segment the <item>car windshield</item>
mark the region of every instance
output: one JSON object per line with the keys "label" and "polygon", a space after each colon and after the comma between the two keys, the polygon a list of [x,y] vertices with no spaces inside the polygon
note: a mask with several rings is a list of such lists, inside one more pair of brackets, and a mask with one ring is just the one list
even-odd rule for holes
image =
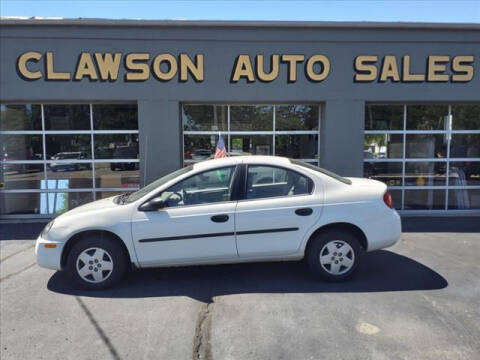
{"label": "car windshield", "polygon": [[130,194],[125,200],[126,203],[130,203],[139,199],[150,192],[162,185],[173,179],[190,171],[193,169],[193,165],[192,165],[179,169],[171,173],[160,178],[139,190]]}
{"label": "car windshield", "polygon": [[333,178],[337,180],[346,184],[350,185],[352,184],[351,180],[348,179],[340,176],[339,175],[327,170],[311,164],[305,163],[301,161],[292,159],[290,159],[290,162],[296,165],[298,165],[316,171]]}

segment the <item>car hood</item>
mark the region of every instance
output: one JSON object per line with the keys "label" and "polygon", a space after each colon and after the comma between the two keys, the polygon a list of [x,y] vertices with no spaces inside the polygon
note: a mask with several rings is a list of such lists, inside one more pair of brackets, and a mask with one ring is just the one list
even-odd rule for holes
{"label": "car hood", "polygon": [[59,216],[58,219],[62,219],[68,217],[72,215],[78,215],[82,213],[89,213],[107,210],[107,209],[116,208],[121,205],[116,204],[113,200],[115,196],[95,201],[79,206]]}

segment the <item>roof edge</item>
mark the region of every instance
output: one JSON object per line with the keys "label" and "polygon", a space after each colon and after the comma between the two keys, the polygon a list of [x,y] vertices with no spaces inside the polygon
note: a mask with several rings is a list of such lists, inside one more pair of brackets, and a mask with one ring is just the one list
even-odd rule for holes
{"label": "roof edge", "polygon": [[83,18],[74,19],[68,18],[32,18],[10,17],[0,17],[0,25],[17,26],[94,26],[115,27],[119,26],[132,27],[138,26],[159,27],[242,27],[247,28],[251,27],[268,28],[273,28],[277,27],[286,28],[328,28],[361,29],[416,29],[435,30],[439,29],[452,30],[480,30],[480,23],[440,23],[418,22],[375,22],[365,21],[353,22],[331,21],[236,21],[202,20],[157,20],[123,19]]}

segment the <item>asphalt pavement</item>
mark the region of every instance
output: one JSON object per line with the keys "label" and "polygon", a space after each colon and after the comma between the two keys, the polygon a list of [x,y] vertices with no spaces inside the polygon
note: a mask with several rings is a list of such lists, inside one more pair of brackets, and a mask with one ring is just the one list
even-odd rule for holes
{"label": "asphalt pavement", "polygon": [[248,264],[141,270],[132,272],[121,286],[110,290],[89,292],[75,289],[64,274],[40,268],[34,262],[34,240],[0,240],[0,359],[301,359],[480,359],[480,233],[405,233],[394,247],[368,254],[364,265],[352,280],[338,284],[322,282],[312,278],[303,262]]}

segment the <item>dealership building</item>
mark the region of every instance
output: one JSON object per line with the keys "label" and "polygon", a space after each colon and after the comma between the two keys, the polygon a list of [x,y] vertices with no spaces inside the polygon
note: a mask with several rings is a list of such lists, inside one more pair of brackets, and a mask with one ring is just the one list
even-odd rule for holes
{"label": "dealership building", "polygon": [[480,24],[279,22],[160,21],[84,19],[33,19],[1,18],[0,26],[0,218],[48,218],[85,203],[127,191],[133,191],[180,167],[210,158],[221,136],[230,155],[264,154],[290,157],[323,167],[344,176],[365,176],[388,184],[396,208],[403,214],[480,214]]}

